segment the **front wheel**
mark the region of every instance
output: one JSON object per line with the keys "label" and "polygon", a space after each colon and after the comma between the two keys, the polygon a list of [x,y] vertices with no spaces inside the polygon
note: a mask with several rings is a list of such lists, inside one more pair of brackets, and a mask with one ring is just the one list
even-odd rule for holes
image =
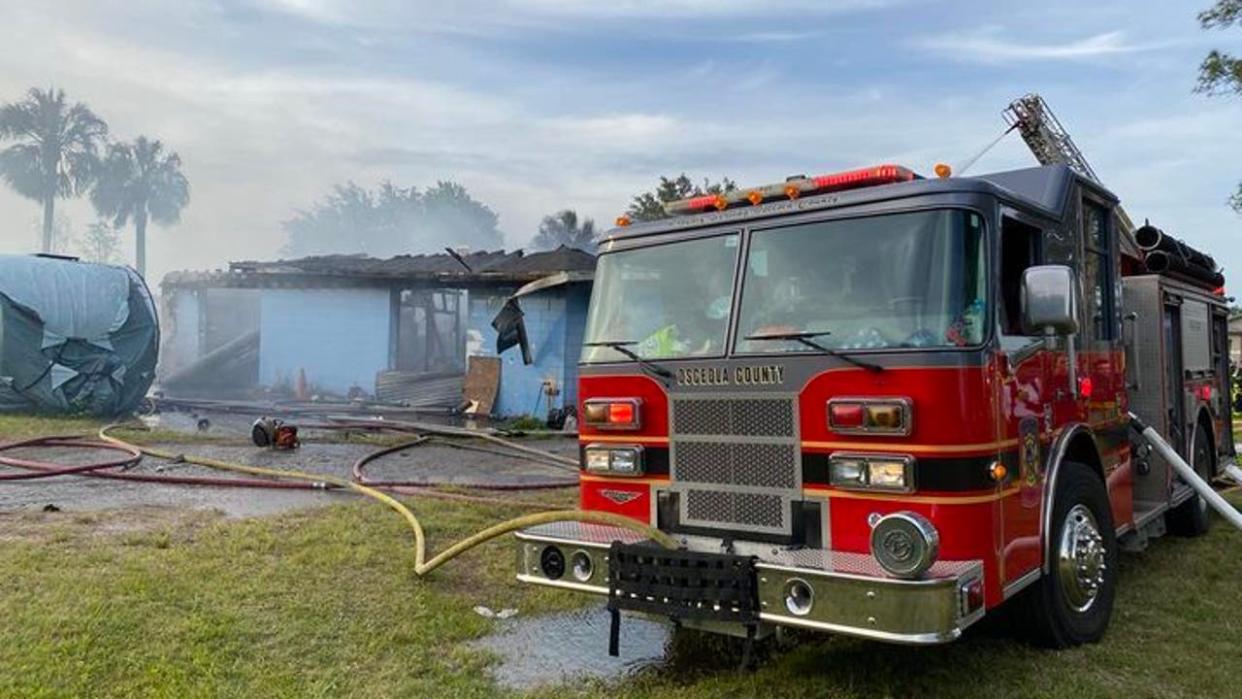
{"label": "front wheel", "polygon": [[1117,546],[1107,491],[1099,477],[1083,464],[1064,462],[1053,495],[1052,531],[1047,532],[1051,542],[1049,572],[1017,599],[1015,612],[1023,632],[1039,645],[1055,648],[1063,648],[1098,641],[1102,638],[1110,621],[1117,583]]}

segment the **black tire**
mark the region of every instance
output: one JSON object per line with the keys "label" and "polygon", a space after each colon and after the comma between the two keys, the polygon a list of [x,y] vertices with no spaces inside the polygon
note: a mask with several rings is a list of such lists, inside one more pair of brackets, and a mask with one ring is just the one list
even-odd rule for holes
{"label": "black tire", "polygon": [[[1101,479],[1087,466],[1074,462],[1063,462],[1060,468],[1053,499],[1049,572],[1014,600],[1013,619],[1021,633],[1034,643],[1048,648],[1063,648],[1100,641],[1108,627],[1115,598],[1117,581],[1117,545],[1107,492]],[[1085,572],[1065,572],[1060,557],[1063,550],[1069,553],[1081,551],[1084,562],[1070,554],[1067,565],[1077,571],[1080,564]],[[1063,546],[1062,542],[1068,533],[1078,546]],[[1084,579],[1092,580],[1096,586],[1093,591]],[[1088,536],[1093,529],[1095,537]]]}
{"label": "black tire", "polygon": [[[1169,531],[1177,536],[1192,537],[1202,536],[1209,531],[1211,522],[1208,504],[1203,497],[1195,493],[1192,497],[1169,511],[1166,516],[1166,523]],[[1210,433],[1202,422],[1196,424],[1191,457],[1191,465],[1200,476],[1210,482],[1214,470],[1213,447]]]}

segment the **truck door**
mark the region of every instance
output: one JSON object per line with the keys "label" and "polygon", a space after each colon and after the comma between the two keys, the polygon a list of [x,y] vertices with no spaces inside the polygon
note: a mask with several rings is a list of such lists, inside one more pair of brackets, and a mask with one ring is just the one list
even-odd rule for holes
{"label": "truck door", "polygon": [[1000,500],[1001,576],[1002,584],[1010,584],[1038,567],[1042,561],[1039,540],[1041,494],[1045,471],[1044,464],[1052,415],[1052,401],[1056,388],[1049,382],[1052,360],[1041,336],[1029,334],[1022,324],[1020,296],[1024,269],[1044,263],[1044,232],[1051,224],[1013,211],[1002,211],[999,264],[998,335],[1001,353],[998,363],[1000,394],[997,433],[1001,440],[1016,440],[1016,446],[1002,451],[999,457],[1011,474],[1003,485],[1007,491],[1018,490]]}
{"label": "truck door", "polygon": [[1086,423],[1093,431],[1105,474],[1115,525],[1131,522],[1133,508],[1131,464],[1125,415],[1128,409],[1121,341],[1120,285],[1117,221],[1112,205],[1084,189],[1079,213],[1082,253],[1079,275],[1082,290],[1084,322],[1079,335],[1077,421]]}

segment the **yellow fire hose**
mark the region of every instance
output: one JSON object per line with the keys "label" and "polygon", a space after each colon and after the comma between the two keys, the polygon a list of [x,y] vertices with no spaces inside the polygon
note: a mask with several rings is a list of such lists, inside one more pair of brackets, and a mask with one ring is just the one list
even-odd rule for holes
{"label": "yellow fire hose", "polygon": [[490,540],[522,528],[555,522],[570,521],[609,525],[633,531],[646,536],[666,548],[677,548],[678,543],[664,532],[631,519],[607,512],[572,510],[547,511],[514,518],[484,529],[452,545],[429,560],[426,560],[425,536],[421,523],[411,510],[399,501],[384,492],[346,479],[324,474],[315,474],[245,465],[211,458],[188,455],[132,444],[107,433],[112,430],[125,427],[129,429],[145,429],[116,424],[106,426],[99,431],[99,438],[115,445],[139,450],[145,455],[160,459],[175,460],[216,469],[269,477],[300,480],[328,484],[353,491],[379,501],[403,517],[413,532],[415,549],[414,573],[423,576],[459,555]]}

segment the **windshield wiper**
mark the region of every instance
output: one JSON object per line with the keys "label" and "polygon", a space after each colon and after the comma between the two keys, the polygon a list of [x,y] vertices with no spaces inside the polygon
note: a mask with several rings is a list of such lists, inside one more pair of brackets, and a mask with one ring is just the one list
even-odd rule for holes
{"label": "windshield wiper", "polygon": [[880,365],[858,359],[850,354],[836,350],[815,342],[813,338],[830,335],[831,331],[798,331],[798,332],[763,334],[758,334],[745,337],[746,341],[794,341],[828,355],[842,359],[850,363],[874,372],[881,372],[885,368]]}
{"label": "windshield wiper", "polygon": [[634,341],[598,341],[594,342],[583,342],[584,346],[591,347],[604,347],[609,348],[631,359],[647,372],[665,379],[671,378],[673,374],[670,370],[643,358],[628,347],[638,344]]}

